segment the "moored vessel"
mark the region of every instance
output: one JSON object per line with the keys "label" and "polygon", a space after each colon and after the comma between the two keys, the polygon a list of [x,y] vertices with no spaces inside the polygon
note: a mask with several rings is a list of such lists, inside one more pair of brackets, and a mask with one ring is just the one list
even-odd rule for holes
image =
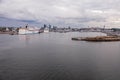
{"label": "moored vessel", "polygon": [[83,41],[92,41],[96,42],[99,41],[97,42],[106,41],[120,41],[120,37],[116,36],[97,36],[95,37],[80,37],[72,38],[72,40]]}
{"label": "moored vessel", "polygon": [[39,33],[40,29],[36,27],[30,27],[26,26],[25,28],[19,28],[18,33],[18,34],[22,35],[23,33],[23,35],[28,34],[35,34]]}

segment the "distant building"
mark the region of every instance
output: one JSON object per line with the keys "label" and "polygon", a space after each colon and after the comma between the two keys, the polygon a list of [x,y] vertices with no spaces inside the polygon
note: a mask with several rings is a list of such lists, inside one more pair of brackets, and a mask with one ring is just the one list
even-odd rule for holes
{"label": "distant building", "polygon": [[46,27],[44,30],[45,33],[49,32],[49,28]]}
{"label": "distant building", "polygon": [[120,28],[113,28],[110,30],[113,30],[115,32],[120,31]]}
{"label": "distant building", "polygon": [[8,27],[6,27],[6,31],[10,31]]}

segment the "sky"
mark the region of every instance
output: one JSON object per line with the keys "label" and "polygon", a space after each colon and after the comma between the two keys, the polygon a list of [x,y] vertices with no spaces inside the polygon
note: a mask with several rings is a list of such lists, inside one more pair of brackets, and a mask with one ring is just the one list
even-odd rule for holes
{"label": "sky", "polygon": [[107,27],[120,27],[120,0],[0,0],[0,26],[16,26],[14,27],[24,26],[27,24],[34,26],[38,26],[39,27],[43,26],[43,24],[48,24],[55,25],[61,27],[71,26],[72,27],[103,27],[104,25]]}

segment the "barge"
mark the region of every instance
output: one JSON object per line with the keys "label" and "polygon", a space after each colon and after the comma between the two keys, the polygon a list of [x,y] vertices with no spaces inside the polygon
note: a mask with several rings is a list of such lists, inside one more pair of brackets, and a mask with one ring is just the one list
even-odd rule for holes
{"label": "barge", "polygon": [[100,41],[98,42],[103,41],[120,41],[120,37],[116,36],[97,36],[95,37],[80,37],[72,38],[72,40],[81,41],[92,41],[97,42]]}

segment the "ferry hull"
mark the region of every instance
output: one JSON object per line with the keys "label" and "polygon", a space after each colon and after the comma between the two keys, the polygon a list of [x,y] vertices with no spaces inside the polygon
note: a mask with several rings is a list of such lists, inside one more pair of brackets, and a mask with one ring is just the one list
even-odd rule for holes
{"label": "ferry hull", "polygon": [[19,30],[18,34],[22,35],[31,34],[38,34],[39,32],[39,30]]}

